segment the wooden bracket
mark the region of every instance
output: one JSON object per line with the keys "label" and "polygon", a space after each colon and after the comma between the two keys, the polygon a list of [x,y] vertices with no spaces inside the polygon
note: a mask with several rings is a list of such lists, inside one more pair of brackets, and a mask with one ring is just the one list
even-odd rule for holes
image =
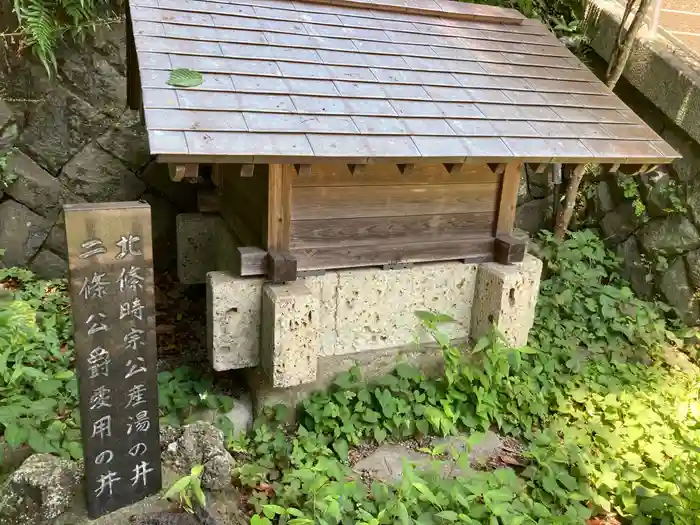
{"label": "wooden bracket", "polygon": [[451,175],[456,175],[460,173],[462,169],[463,165],[462,163],[445,163],[443,165],[447,172]]}
{"label": "wooden bracket", "polygon": [[269,251],[266,258],[268,279],[274,283],[280,283],[296,281],[297,277],[297,260],[291,253],[279,251]]}
{"label": "wooden bracket", "polygon": [[299,176],[303,177],[310,176],[312,171],[312,166],[309,164],[295,164],[294,166],[296,171]]}
{"label": "wooden bracket", "polygon": [[523,261],[526,250],[528,241],[525,239],[517,238],[510,235],[500,235],[496,237],[494,245],[494,261],[501,264],[510,264]]}
{"label": "wooden bracket", "polygon": [[501,163],[497,164],[488,164],[488,165],[491,170],[495,175],[500,176],[504,174],[506,168],[506,164],[504,163]]}
{"label": "wooden bracket", "polygon": [[545,163],[539,163],[541,164],[537,164],[537,166],[535,169],[535,173],[538,174],[544,173],[549,164]]}
{"label": "wooden bracket", "polygon": [[197,193],[198,210],[202,213],[216,213],[220,211],[219,198],[216,190],[207,188],[206,189],[202,188]]}
{"label": "wooden bracket", "polygon": [[169,164],[170,179],[175,182],[180,182],[184,179],[192,179],[196,180],[198,178],[199,170],[199,164]]}
{"label": "wooden bracket", "polygon": [[243,177],[248,178],[253,177],[254,173],[254,168],[255,168],[254,164],[242,164],[241,167],[240,176]]}
{"label": "wooden bracket", "polygon": [[617,173],[620,167],[620,163],[616,163],[611,165],[608,171],[610,173]]}

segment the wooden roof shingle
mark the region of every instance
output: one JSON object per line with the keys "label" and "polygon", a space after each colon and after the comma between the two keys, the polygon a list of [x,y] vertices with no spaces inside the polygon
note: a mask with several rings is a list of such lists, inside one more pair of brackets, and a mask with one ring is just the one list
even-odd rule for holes
{"label": "wooden roof shingle", "polygon": [[[529,162],[667,163],[679,156],[581,63],[546,27],[512,10],[440,0],[128,0],[139,71],[143,105],[151,152],[165,162],[307,162],[314,160],[362,163],[375,160],[399,162],[457,162],[467,160],[498,162],[519,158]],[[177,88],[167,84],[171,69],[189,68],[203,73],[203,84],[192,88]]]}

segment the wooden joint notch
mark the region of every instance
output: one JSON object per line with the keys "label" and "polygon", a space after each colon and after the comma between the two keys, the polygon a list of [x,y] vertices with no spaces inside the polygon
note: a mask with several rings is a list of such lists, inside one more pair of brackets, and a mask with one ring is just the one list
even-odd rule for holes
{"label": "wooden joint notch", "polygon": [[199,164],[169,164],[169,169],[170,179],[175,182],[180,182],[184,180],[192,181],[192,180],[196,181],[199,174]]}
{"label": "wooden joint notch", "polygon": [[540,174],[544,173],[547,168],[549,164],[545,163],[538,163],[535,169],[535,173],[538,174]]}
{"label": "wooden joint notch", "polygon": [[282,283],[296,281],[297,277],[297,260],[291,253],[283,251],[271,251],[267,253],[266,261],[267,269],[267,276],[270,281],[274,283]]}
{"label": "wooden joint notch", "polygon": [[359,175],[363,173],[365,169],[365,165],[363,164],[349,164],[347,165],[349,172],[350,170],[351,175]]}
{"label": "wooden joint notch", "polygon": [[306,177],[311,175],[312,171],[312,166],[309,164],[295,164],[294,166],[298,176],[302,177]]}
{"label": "wooden joint notch", "polygon": [[504,163],[500,163],[496,164],[488,164],[488,165],[491,170],[495,175],[500,176],[504,174],[506,169],[506,164]]}
{"label": "wooden joint notch", "polygon": [[413,164],[397,164],[397,167],[399,171],[402,175],[406,175],[410,174],[413,169],[414,171],[415,165]]}
{"label": "wooden joint notch", "polygon": [[443,165],[446,171],[451,175],[456,175],[460,173],[463,167],[463,163],[445,163]]}
{"label": "wooden joint notch", "polygon": [[501,264],[510,264],[524,261],[523,260],[526,252],[528,241],[525,239],[519,238],[509,235],[500,235],[496,237],[494,245],[494,261]]}
{"label": "wooden joint notch", "polygon": [[254,173],[254,168],[255,168],[254,164],[242,164],[241,167],[240,176],[243,177],[248,178],[253,177]]}
{"label": "wooden joint notch", "polygon": [[197,195],[198,210],[202,213],[216,213],[220,211],[218,192],[214,189],[208,188],[200,188]]}

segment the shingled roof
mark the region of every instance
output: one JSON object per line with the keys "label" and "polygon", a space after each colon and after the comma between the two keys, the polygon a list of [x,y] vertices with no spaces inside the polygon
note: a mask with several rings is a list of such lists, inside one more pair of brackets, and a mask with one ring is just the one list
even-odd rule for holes
{"label": "shingled roof", "polygon": [[[461,162],[467,159],[500,162],[517,159],[533,162],[667,163],[679,156],[582,64],[546,27],[511,10],[442,0],[332,0],[328,1],[240,0],[128,0],[138,62],[143,105],[151,152],[164,162],[305,162],[334,160],[358,163],[379,160],[395,162]],[[194,88],[174,88],[167,84],[170,72],[178,67],[202,72],[205,82]]]}

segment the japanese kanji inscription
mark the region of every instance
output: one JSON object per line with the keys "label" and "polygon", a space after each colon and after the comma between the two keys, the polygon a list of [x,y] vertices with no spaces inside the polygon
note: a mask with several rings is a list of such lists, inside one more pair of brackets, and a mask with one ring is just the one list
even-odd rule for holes
{"label": "japanese kanji inscription", "polygon": [[150,206],[146,203],[124,202],[93,204],[73,204],[64,206],[70,271],[70,282],[80,396],[81,423],[85,458],[86,492],[88,512],[92,519],[142,499],[160,490],[161,480],[156,363],[155,319]]}

